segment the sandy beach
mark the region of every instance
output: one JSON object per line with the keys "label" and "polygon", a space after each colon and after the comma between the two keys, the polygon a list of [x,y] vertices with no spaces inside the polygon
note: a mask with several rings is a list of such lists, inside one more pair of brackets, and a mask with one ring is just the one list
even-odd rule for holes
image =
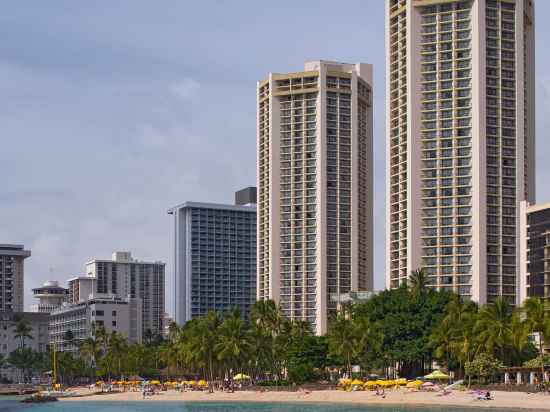
{"label": "sandy beach", "polygon": [[473,395],[459,391],[453,391],[450,395],[440,396],[436,393],[425,392],[391,391],[387,392],[386,397],[382,398],[369,391],[364,392],[322,391],[314,391],[310,393],[300,392],[264,392],[240,391],[233,393],[216,392],[212,394],[195,391],[181,393],[176,391],[168,391],[142,400],[141,392],[129,392],[95,395],[87,389],[79,389],[77,392],[83,397],[60,399],[65,402],[82,401],[142,401],[146,402],[163,401],[208,402],[266,402],[301,403],[299,402],[369,405],[414,405],[466,407],[477,407],[514,410],[550,411],[550,395],[521,393],[517,392],[492,392],[493,400],[487,401],[476,400]]}

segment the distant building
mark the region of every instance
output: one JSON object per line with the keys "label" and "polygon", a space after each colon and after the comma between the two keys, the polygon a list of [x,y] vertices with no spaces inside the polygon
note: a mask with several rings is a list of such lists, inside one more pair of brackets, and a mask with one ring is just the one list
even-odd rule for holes
{"label": "distant building", "polygon": [[[31,327],[30,335],[33,337],[24,339],[24,346],[38,352],[44,352],[48,351],[48,329],[49,315],[46,313],[20,312],[5,311],[0,313],[0,355],[5,358],[12,352],[21,347],[21,339],[15,336],[15,329],[19,321],[23,320]],[[0,368],[0,375],[15,382],[19,380],[20,374],[18,370],[6,364]]]}
{"label": "distant building", "polygon": [[550,298],[550,203],[540,204],[532,204],[523,200],[520,204],[520,275],[519,288],[520,304],[526,299],[530,297],[538,297],[546,300]]}
{"label": "distant building", "polygon": [[174,248],[173,252],[174,266],[174,286],[173,293],[175,321],[179,326],[194,318],[204,315],[209,311],[226,311],[237,307],[243,315],[247,316],[256,296],[256,207],[248,202],[254,199],[252,188],[247,188],[235,197],[238,202],[247,202],[249,205],[234,205],[192,202],[186,202],[167,211],[174,217]]}
{"label": "distant building", "polygon": [[39,300],[39,304],[32,305],[31,309],[32,312],[49,313],[58,308],[66,301],[68,293],[67,289],[60,286],[59,285],[58,281],[47,281],[41,287],[33,289],[33,294],[35,298]]}
{"label": "distant building", "polygon": [[24,245],[6,244],[0,244],[0,311],[5,311],[22,312],[24,309],[24,260],[32,255],[30,250],[24,250]]}
{"label": "distant building", "polygon": [[78,276],[68,280],[68,302],[72,304],[79,303],[87,300],[90,296],[94,294],[95,290],[96,278],[87,276]]}
{"label": "distant building", "polygon": [[[141,343],[143,334],[142,325],[142,306],[141,299],[122,298],[114,296],[107,297],[98,295],[74,304],[66,304],[51,313],[49,321],[49,345],[55,345],[56,351],[63,351],[74,352],[78,351],[78,346],[87,338],[94,336],[95,328],[103,326],[108,333],[116,332],[126,337],[130,342]],[[67,339],[72,334],[71,342]]]}
{"label": "distant building", "polygon": [[134,259],[130,252],[114,252],[111,260],[94,259],[86,264],[86,276],[95,280],[88,281],[82,278],[77,278],[77,283],[70,281],[69,294],[74,300],[77,295],[79,301],[87,298],[88,292],[91,288],[94,295],[108,295],[123,298],[142,299],[142,329],[144,334],[149,331],[155,335],[163,333],[163,318],[165,310],[165,262],[145,262]]}

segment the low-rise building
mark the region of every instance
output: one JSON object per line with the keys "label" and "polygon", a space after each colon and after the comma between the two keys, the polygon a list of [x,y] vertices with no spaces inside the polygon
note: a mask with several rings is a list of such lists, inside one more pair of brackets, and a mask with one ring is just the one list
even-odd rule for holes
{"label": "low-rise building", "polygon": [[[37,352],[44,352],[48,351],[48,327],[49,315],[46,313],[20,312],[4,311],[0,313],[0,355],[4,358],[9,357],[9,354],[22,347],[30,348]],[[0,375],[14,382],[20,380],[20,373],[8,364],[0,367]],[[30,329],[29,333],[30,337],[24,337],[16,336],[16,327],[20,321],[26,322]]]}
{"label": "low-rise building", "polygon": [[83,301],[72,304],[66,304],[51,313],[49,324],[49,339],[50,345],[55,345],[56,351],[76,352],[80,343],[87,338],[94,336],[95,330],[99,327],[104,327],[107,333],[116,332],[124,336],[132,343],[140,343],[143,335],[142,324],[142,306],[141,299],[128,298],[124,299],[116,296],[103,296],[97,295]]}

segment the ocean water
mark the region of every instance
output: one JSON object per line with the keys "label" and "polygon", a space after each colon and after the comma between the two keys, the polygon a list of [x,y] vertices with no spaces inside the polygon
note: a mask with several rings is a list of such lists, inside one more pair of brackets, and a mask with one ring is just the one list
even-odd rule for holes
{"label": "ocean water", "polygon": [[2,397],[0,401],[0,412],[474,412],[488,409],[471,409],[426,407],[368,406],[334,405],[320,404],[280,404],[258,403],[201,403],[167,402],[148,401],[142,402],[108,402],[104,401],[96,402],[87,401],[79,402],[58,402],[30,405],[21,403],[15,398],[8,398]]}

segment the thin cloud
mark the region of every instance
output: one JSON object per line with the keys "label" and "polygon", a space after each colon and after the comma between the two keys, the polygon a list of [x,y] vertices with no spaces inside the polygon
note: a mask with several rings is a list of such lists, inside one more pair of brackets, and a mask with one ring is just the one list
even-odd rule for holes
{"label": "thin cloud", "polygon": [[190,78],[186,78],[172,85],[170,89],[173,95],[183,100],[190,100],[197,95],[200,88],[200,84],[195,80]]}

